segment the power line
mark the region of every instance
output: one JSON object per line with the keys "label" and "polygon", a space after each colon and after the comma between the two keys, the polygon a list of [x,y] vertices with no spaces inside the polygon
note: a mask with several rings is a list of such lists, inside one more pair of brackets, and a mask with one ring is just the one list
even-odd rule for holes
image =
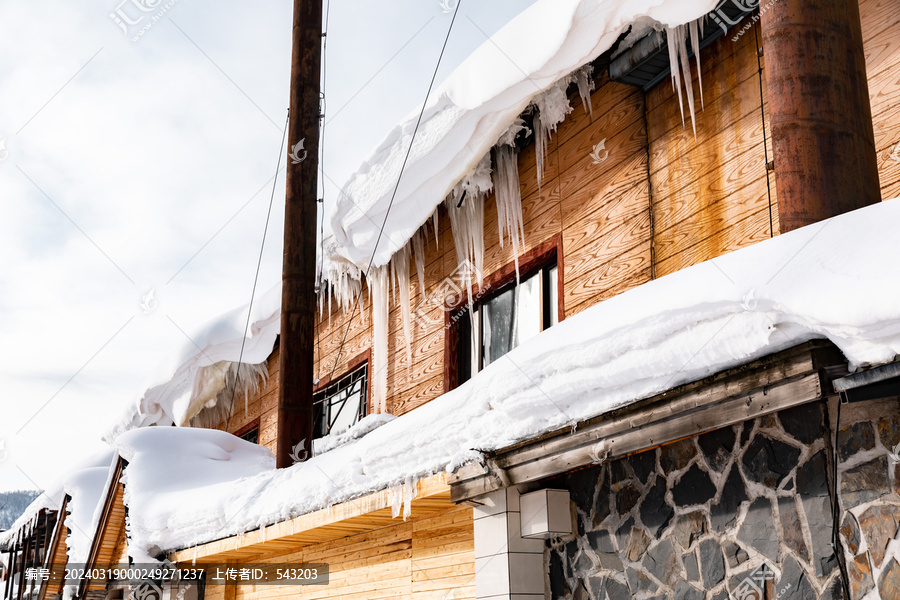
{"label": "power line", "polygon": [[[325,91],[327,80],[327,39],[330,10],[330,0],[326,1],[325,19],[325,30],[323,34],[322,69],[322,113],[320,117],[321,126],[320,139],[320,146],[321,150],[320,163],[322,190],[322,195],[320,211],[319,230],[320,244],[317,286],[321,295],[324,276],[324,220],[325,170],[324,166],[325,158],[325,129],[326,125],[325,116],[327,112],[327,103]],[[316,340],[318,351],[318,358],[316,366],[316,380],[320,380],[322,359],[321,346],[321,328],[317,319],[315,320]]]}
{"label": "power line", "polygon": [[[372,266],[381,239],[406,166],[429,98],[454,24],[462,1],[458,0],[436,65],[412,135],[410,143],[399,173],[397,180],[374,246],[373,251],[364,274],[367,279]],[[338,365],[343,347],[345,343],[362,294],[362,285],[360,285],[340,346],[332,369],[329,378],[333,377],[335,371]]]}
{"label": "power line", "polygon": [[[234,410],[233,403],[237,385],[239,380],[241,364],[252,313],[253,302],[255,297],[268,228],[277,184],[277,175],[280,169],[290,115],[288,111],[279,152],[270,200],[267,213],[258,259],[247,315],[235,376],[235,380],[232,388],[230,404],[233,415]],[[226,421],[226,431],[228,421],[230,415]]]}

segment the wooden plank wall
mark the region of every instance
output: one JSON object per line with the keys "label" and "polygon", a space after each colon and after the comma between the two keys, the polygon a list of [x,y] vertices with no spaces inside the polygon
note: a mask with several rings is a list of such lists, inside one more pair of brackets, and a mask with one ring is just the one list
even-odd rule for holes
{"label": "wooden plank wall", "polygon": [[[770,132],[763,124],[766,108],[764,59],[757,60],[755,25],[734,41],[740,25],[702,51],[703,110],[695,62],[692,66],[698,132],[695,139],[689,119],[683,125],[678,100],[668,79],[645,94],[637,88],[609,81],[606,68],[598,69],[591,101],[593,116],[585,111],[576,93],[570,99],[574,109],[548,143],[543,184],[538,190],[534,144],[525,148],[518,157],[526,239],[520,254],[560,238],[564,316],[571,316],[603,300],[658,277],[766,239],[779,232],[775,176],[766,170],[766,158],[772,159]],[[446,286],[458,265],[447,213],[441,209],[437,244],[430,220],[426,225],[425,298],[421,294],[413,263],[409,265],[411,305],[424,317],[413,322],[412,363],[408,365],[399,305],[392,300],[389,319],[388,411],[399,416],[445,393],[445,312],[425,300]],[[893,0],[862,0],[861,10],[884,198],[900,195],[900,14],[893,7]],[[348,316],[335,305],[325,311],[318,324],[316,348],[316,376],[325,383],[346,373],[373,346],[369,295],[366,289],[348,331]],[[269,360],[270,382],[244,413],[242,400],[227,427],[234,432],[260,417],[260,442],[274,449],[277,352]],[[513,262],[511,244],[500,245],[494,197],[485,203],[485,272],[488,276]],[[589,156],[593,146],[604,139],[609,158],[597,165]]]}
{"label": "wooden plank wall", "polygon": [[882,194],[882,200],[900,197],[900,14],[896,0],[861,0],[860,7],[868,81]]}
{"label": "wooden plank wall", "polygon": [[[685,122],[683,126],[677,95],[667,79],[647,93],[647,118],[650,142],[650,174],[653,199],[655,276],[661,276],[769,238],[771,213],[774,233],[778,233],[775,181],[771,176],[768,189],[761,106],[765,111],[765,93],[761,96],[755,32],[751,28],[735,41],[730,36],[722,36],[701,53],[704,108],[700,110],[699,84],[695,66],[692,71],[696,107],[696,140],[692,129],[685,96]],[[769,140],[769,160],[773,159]],[[770,213],[769,187],[772,205]]]}
{"label": "wooden plank wall", "polygon": [[[330,567],[330,583],[326,586],[315,585],[307,586],[232,586],[233,600],[278,600],[290,598],[323,600],[333,598],[348,600],[376,600],[380,599],[413,600],[475,599],[474,534],[472,508],[460,506],[439,513],[368,532],[306,547],[301,551],[258,559],[252,562],[291,563],[328,563]],[[209,585],[206,597],[215,600],[226,599],[225,585]]]}

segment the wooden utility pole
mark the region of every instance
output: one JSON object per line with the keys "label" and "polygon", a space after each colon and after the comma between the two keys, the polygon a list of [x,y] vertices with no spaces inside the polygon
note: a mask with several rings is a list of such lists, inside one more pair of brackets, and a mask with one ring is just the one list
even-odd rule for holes
{"label": "wooden utility pole", "polygon": [[858,0],[778,0],[762,13],[761,26],[768,100],[768,119],[771,124],[780,231],[785,232],[878,202],[881,198]]}
{"label": "wooden utility pole", "polygon": [[278,468],[288,467],[298,461],[310,458],[312,453],[313,419],[314,335],[316,302],[315,287],[316,268],[317,178],[319,142],[320,81],[322,33],[322,0],[294,0],[290,89],[290,112],[288,131],[289,154],[287,161],[280,352],[280,362],[276,464]]}

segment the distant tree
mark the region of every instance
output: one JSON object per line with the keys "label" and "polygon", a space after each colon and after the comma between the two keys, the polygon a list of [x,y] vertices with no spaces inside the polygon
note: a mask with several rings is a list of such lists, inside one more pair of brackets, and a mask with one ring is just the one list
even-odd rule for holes
{"label": "distant tree", "polygon": [[34,490],[17,490],[19,491],[0,492],[0,530],[9,529],[15,521],[41,492]]}

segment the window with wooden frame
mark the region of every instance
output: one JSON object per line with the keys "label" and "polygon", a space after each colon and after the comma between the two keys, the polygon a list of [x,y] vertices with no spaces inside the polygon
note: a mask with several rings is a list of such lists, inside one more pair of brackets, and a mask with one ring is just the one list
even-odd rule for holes
{"label": "window with wooden frame", "polygon": [[238,436],[239,437],[244,440],[250,442],[254,444],[258,444],[259,436],[259,430],[258,426],[253,428]]}
{"label": "window with wooden frame", "polygon": [[457,342],[457,385],[465,382],[478,372],[522,343],[558,322],[559,308],[559,276],[555,253],[528,270],[521,272],[518,283],[514,274],[509,278],[488,288],[488,292],[474,303],[472,313],[466,305],[451,319],[455,324],[454,336]]}
{"label": "window with wooden frame", "polygon": [[354,425],[367,414],[367,364],[364,364],[337,380],[314,393],[313,401],[314,419],[314,438],[319,438],[334,433],[340,432]]}
{"label": "window with wooden frame", "polygon": [[257,418],[234,432],[235,436],[255,444],[259,444],[259,437],[260,419]]}

